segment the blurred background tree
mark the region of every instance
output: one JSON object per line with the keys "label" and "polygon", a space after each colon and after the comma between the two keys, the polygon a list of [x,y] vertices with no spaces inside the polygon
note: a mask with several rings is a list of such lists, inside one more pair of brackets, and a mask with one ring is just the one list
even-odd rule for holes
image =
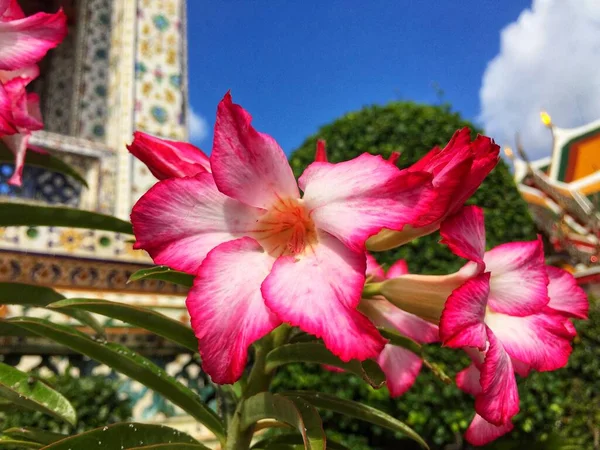
{"label": "blurred background tree", "polygon": [[[600,350],[598,338],[600,334],[600,317],[597,311],[592,314],[590,322],[578,324],[580,335],[575,344],[574,353],[567,368],[552,373],[536,373],[518,382],[521,398],[521,413],[515,418],[515,432],[493,445],[499,449],[518,449],[527,441],[530,450],[558,448],[554,436],[578,440],[575,448],[594,449],[594,435],[598,439],[600,420]],[[350,159],[364,152],[379,154],[386,158],[394,151],[401,152],[399,167],[408,167],[436,145],[443,147],[458,128],[471,127],[474,137],[480,130],[446,105],[432,106],[406,102],[394,102],[383,106],[370,106],[348,114],[322,128],[291,154],[290,161],[296,177],[313,161],[317,139],[326,139],[329,161],[336,162]],[[398,399],[390,399],[386,389],[375,391],[350,375],[328,372],[317,366],[295,365],[278,372],[275,382],[276,390],[313,389],[368,403],[405,421],[429,441],[433,448],[452,450],[467,448],[461,439],[473,415],[473,399],[453,386],[444,385],[431,372],[424,368],[412,389]],[[536,231],[526,205],[516,188],[507,165],[501,160],[469,202],[484,207],[488,248],[510,241],[535,239]],[[450,273],[461,267],[464,261],[456,257],[444,246],[437,244],[440,234],[434,233],[397,249],[375,255],[381,263],[388,265],[399,259],[406,259],[411,272],[438,274]],[[396,438],[385,430],[323,411],[325,428],[332,431],[332,437],[343,441],[354,450],[369,449],[398,449]],[[438,363],[452,376],[467,365],[469,360],[462,352],[431,346],[427,350],[430,359]],[[411,449],[413,444],[407,441],[402,448]]]}

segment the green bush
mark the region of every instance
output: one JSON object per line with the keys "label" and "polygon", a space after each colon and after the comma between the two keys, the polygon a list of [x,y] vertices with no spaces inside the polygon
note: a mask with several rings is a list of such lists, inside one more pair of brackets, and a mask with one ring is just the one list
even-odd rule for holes
{"label": "green bush", "polygon": [[[402,155],[398,166],[405,167],[416,161],[435,145],[444,145],[458,128],[470,126],[474,133],[479,130],[447,107],[423,105],[407,102],[397,102],[382,106],[371,106],[349,114],[322,128],[291,155],[291,164],[297,177],[313,161],[317,139],[326,139],[329,159],[334,162],[350,159],[364,152],[389,156],[392,151],[400,151]],[[546,448],[553,432],[569,438],[580,437],[590,440],[590,422],[598,426],[600,384],[597,379],[600,372],[600,349],[596,335],[600,337],[600,318],[597,311],[590,322],[577,325],[581,334],[568,368],[549,373],[535,373],[520,382],[521,412],[515,419],[515,431],[494,446],[505,449],[520,448],[522,439],[536,441]],[[332,393],[347,398],[362,401],[381,409],[406,422],[429,441],[434,448],[459,450],[466,447],[462,441],[462,435],[468,426],[473,415],[473,399],[454,386],[442,384],[428,369],[423,369],[413,388],[399,399],[390,399],[386,389],[375,391],[350,375],[328,372],[317,366],[289,366],[278,373],[274,385],[275,389],[309,389]],[[502,160],[469,202],[484,207],[488,248],[510,241],[535,239],[536,231],[525,203],[519,195],[506,164]],[[375,255],[381,263],[390,264],[401,258],[406,259],[411,272],[441,274],[457,270],[464,262],[438,243],[438,233],[419,239],[398,249]],[[375,449],[397,449],[397,442],[388,431],[350,419],[324,412],[325,429],[332,430],[332,438],[352,435],[344,440],[352,450]],[[439,364],[452,376],[470,362],[463,352],[430,346],[427,350],[430,359]],[[582,412],[596,410],[595,422]],[[414,444],[407,442],[402,448],[411,449]]]}
{"label": "green bush", "polygon": [[46,383],[50,385],[69,400],[77,412],[78,416],[78,421],[75,428],[59,420],[45,414],[28,410],[0,412],[0,429],[6,429],[14,427],[34,427],[49,431],[65,433],[78,433],[110,424],[129,420],[133,414],[129,400],[117,392],[120,384],[117,380],[102,376],[91,376],[75,377],[68,374],[64,374],[41,379]]}

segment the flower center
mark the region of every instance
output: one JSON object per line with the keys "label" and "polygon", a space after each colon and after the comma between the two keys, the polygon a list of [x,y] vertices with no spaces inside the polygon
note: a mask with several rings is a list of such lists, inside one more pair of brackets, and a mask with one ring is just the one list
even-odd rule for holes
{"label": "flower center", "polygon": [[278,257],[284,255],[297,255],[303,252],[307,246],[316,243],[317,235],[315,226],[301,200],[295,199],[280,199],[259,220],[253,236],[271,256]]}

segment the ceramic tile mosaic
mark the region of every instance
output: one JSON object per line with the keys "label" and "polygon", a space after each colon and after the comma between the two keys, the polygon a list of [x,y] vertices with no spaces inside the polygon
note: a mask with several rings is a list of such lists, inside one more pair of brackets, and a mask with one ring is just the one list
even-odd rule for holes
{"label": "ceramic tile mosaic", "polygon": [[43,64],[43,87],[41,100],[42,114],[44,121],[44,129],[53,132],[69,135],[71,131],[72,116],[72,104],[74,92],[73,88],[76,73],[74,69],[75,65],[76,44],[77,42],[75,29],[72,25],[67,36],[60,46],[50,52],[44,68]]}
{"label": "ceramic tile mosaic", "polygon": [[[184,37],[185,31],[185,2],[181,0],[138,0],[137,19],[137,42],[135,66],[136,92],[135,103],[135,128],[149,133],[174,140],[187,140],[186,116],[187,100],[186,86],[187,72],[186,46]],[[131,188],[131,199],[133,203],[157,181],[141,162],[134,160],[133,165],[134,181]]]}
{"label": "ceramic tile mosaic", "polygon": [[80,76],[76,107],[75,134],[80,137],[105,142],[108,111],[108,93],[110,50],[110,27],[112,16],[112,0],[85,0],[85,10],[80,13],[81,23],[84,28],[81,33],[79,45],[78,60]]}

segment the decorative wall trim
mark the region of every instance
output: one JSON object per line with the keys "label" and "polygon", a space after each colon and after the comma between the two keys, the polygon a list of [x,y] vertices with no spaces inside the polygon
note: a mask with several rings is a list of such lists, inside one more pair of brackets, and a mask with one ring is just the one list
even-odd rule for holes
{"label": "decorative wall trim", "polygon": [[40,285],[60,289],[112,292],[123,292],[145,294],[185,295],[187,291],[185,287],[157,280],[143,280],[127,284],[128,279],[135,271],[150,266],[146,265],[111,262],[107,262],[91,259],[84,259],[80,257],[54,256],[40,254],[4,251],[0,251],[0,282],[14,282]]}

